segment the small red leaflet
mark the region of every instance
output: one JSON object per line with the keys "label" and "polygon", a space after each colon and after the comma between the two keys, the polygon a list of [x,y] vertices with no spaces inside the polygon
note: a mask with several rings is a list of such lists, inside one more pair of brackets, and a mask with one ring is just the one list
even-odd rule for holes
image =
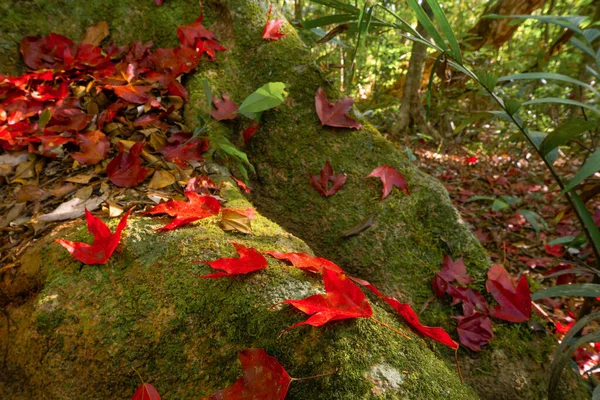
{"label": "small red leaflet", "polygon": [[278,19],[276,20],[272,20],[270,19],[272,11],[272,5],[271,5],[268,12],[266,25],[265,26],[262,37],[263,39],[272,40],[278,40],[286,35],[279,32],[285,20]]}
{"label": "small red leaflet", "polygon": [[461,344],[466,347],[474,351],[482,351],[481,346],[488,344],[493,337],[493,332],[490,318],[487,314],[478,312],[476,312],[471,315],[465,316],[454,317],[458,324],[457,330]]}
{"label": "small red leaflet", "polygon": [[268,266],[267,262],[263,255],[257,250],[252,248],[248,248],[242,245],[231,242],[240,256],[239,258],[222,258],[214,261],[204,262],[212,267],[212,268],[224,271],[202,276],[200,278],[218,278],[233,275],[240,275],[264,269]]}
{"label": "small red leaflet", "polygon": [[[335,175],[333,169],[327,160],[320,171],[320,175],[310,175],[310,181],[311,185],[324,197],[328,197],[331,196],[339,191],[346,181],[347,177],[346,174],[342,173]],[[329,188],[329,181],[333,182],[331,188]]]}
{"label": "small red leaflet", "polygon": [[128,152],[125,152],[125,148],[123,142],[118,142],[119,152],[117,156],[109,162],[106,168],[106,173],[113,184],[120,187],[131,187],[143,182],[152,170],[141,165],[143,161],[139,157],[143,150],[144,142],[138,142],[133,145]]}
{"label": "small red leaflet", "polygon": [[253,120],[248,128],[245,129],[242,134],[244,141],[245,144],[247,144],[251,137],[255,134],[259,127],[259,122]]}
{"label": "small red leaflet", "polygon": [[441,271],[435,274],[433,284],[433,288],[437,296],[441,298],[445,293],[447,289],[448,283],[452,282],[455,280],[462,285],[466,285],[472,282],[474,280],[467,274],[465,265],[462,257],[455,261],[449,256],[445,254],[441,266]]}
{"label": "small red leaflet", "polygon": [[399,189],[403,190],[410,195],[406,179],[402,174],[393,167],[388,165],[383,165],[374,169],[367,177],[376,177],[380,178],[383,184],[382,199],[385,199],[390,193],[394,186],[398,187]]}
{"label": "small red leaflet", "polygon": [[62,239],[55,239],[55,241],[67,249],[70,254],[76,259],[86,264],[102,264],[106,263],[116,248],[120,240],[122,232],[126,226],[128,218],[133,208],[122,217],[114,233],[111,233],[108,227],[98,218],[93,215],[86,209],[86,217],[88,228],[88,232],[94,236],[92,246],[86,243],[74,242]]}
{"label": "small red leaflet", "polygon": [[338,100],[335,104],[331,104],[328,102],[327,95],[323,89],[319,88],[315,95],[315,104],[317,113],[322,125],[334,127],[344,127],[348,128],[361,129],[362,125],[352,118],[347,115],[351,108],[354,102],[352,98],[348,97]]}
{"label": "small red leaflet", "polygon": [[491,316],[511,322],[524,322],[529,320],[531,313],[531,295],[528,282],[526,276],[522,275],[515,288],[512,278],[502,266],[494,264],[488,272],[488,278],[486,282],[486,288],[492,295],[499,304],[491,309]]}
{"label": "small red leaflet", "polygon": [[154,386],[148,383],[144,383],[138,387],[131,400],[162,400],[160,395]]}
{"label": "small red leaflet", "polygon": [[215,109],[212,110],[210,114],[212,118],[218,121],[236,119],[238,110],[238,105],[233,101],[232,101],[227,93],[222,93],[222,100],[213,95],[213,99],[212,99]]}
{"label": "small red leaflet", "polygon": [[287,300],[282,303],[289,304],[310,316],[307,320],[293,325],[284,330],[282,333],[301,325],[321,326],[330,321],[358,318],[371,318],[373,313],[367,298],[357,286],[346,276],[324,268],[323,273],[323,279],[326,295],[320,294],[313,295],[301,300]]}
{"label": "small red leaflet", "polygon": [[275,358],[270,356],[262,349],[252,348],[239,352],[239,359],[241,363],[243,372],[243,376],[230,386],[214,393],[210,396],[201,400],[284,400],[292,379],[283,367],[279,364]]}
{"label": "small red leaflet", "polygon": [[334,263],[324,258],[312,256],[304,253],[295,252],[289,253],[284,253],[277,251],[263,251],[271,256],[280,260],[285,260],[290,262],[295,267],[307,271],[317,273],[322,273],[325,269],[333,271],[337,273],[345,273],[342,269]]}
{"label": "small red leaflet", "polygon": [[190,202],[171,200],[165,203],[159,204],[146,213],[151,215],[162,214],[167,214],[175,218],[168,224],[156,230],[160,231],[171,230],[198,220],[219,214],[221,207],[219,202],[214,196],[202,196],[194,192],[188,191],[184,193]]}

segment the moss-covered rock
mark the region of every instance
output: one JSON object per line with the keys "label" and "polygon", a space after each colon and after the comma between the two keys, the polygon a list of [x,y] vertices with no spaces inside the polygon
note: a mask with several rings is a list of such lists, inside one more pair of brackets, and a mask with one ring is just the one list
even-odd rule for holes
{"label": "moss-covered rock", "polygon": [[[4,276],[0,291],[11,294],[12,302],[5,307],[8,318],[0,320],[0,349],[7,349],[7,357],[0,376],[0,398],[92,399],[129,398],[140,383],[136,371],[159,390],[165,399],[192,399],[205,396],[232,383],[241,375],[236,352],[249,347],[263,348],[280,362],[292,376],[303,377],[338,370],[335,375],[291,384],[288,399],[393,399],[476,398],[473,391],[460,383],[457,376],[415,334],[410,341],[367,319],[335,322],[321,328],[299,327],[278,338],[281,331],[307,317],[285,306],[270,307],[288,298],[297,299],[323,291],[320,276],[307,274],[270,257],[268,269],[244,276],[216,279],[200,279],[212,268],[195,260],[212,260],[235,255],[231,241],[256,249],[311,252],[304,243],[264,217],[258,216],[253,222],[254,235],[226,233],[218,227],[216,218],[205,219],[188,227],[164,233],[154,231],[166,221],[159,218],[131,218],[122,240],[122,249],[104,266],[83,266],[51,239],[58,237],[79,241],[88,237],[83,222],[79,221],[46,237],[28,251],[16,276]],[[376,317],[410,334],[409,330],[373,300]],[[237,206],[248,206],[236,190],[230,187],[224,193]],[[42,281],[38,286],[14,286],[20,282],[34,280]]]}
{"label": "moss-covered rock", "polygon": [[[219,231],[210,221],[200,222],[199,227],[158,235],[152,234],[153,222],[133,218],[123,253],[111,263],[113,279],[106,267],[80,267],[55,246],[37,247],[30,257],[32,267],[21,268],[15,280],[39,293],[8,305],[10,326],[8,362],[12,378],[4,380],[4,389],[25,396],[47,386],[55,397],[106,397],[130,393],[138,382],[131,372],[132,365],[171,398],[203,395],[234,380],[239,371],[233,368],[237,350],[251,346],[264,347],[295,376],[311,375],[339,367],[345,370],[319,381],[292,385],[290,398],[367,398],[378,392],[384,398],[469,398],[469,390],[459,386],[453,373],[440,363],[419,339],[407,342],[377,328],[368,320],[338,323],[325,329],[301,328],[275,340],[279,330],[301,318],[288,310],[268,311],[268,307],[289,294],[297,299],[318,288],[318,281],[271,261],[273,268],[244,278],[203,281],[197,278],[207,267],[191,263],[192,258],[210,259],[230,254],[232,236]],[[323,77],[308,50],[288,24],[284,29],[288,36],[275,42],[261,40],[269,2],[252,0],[212,0],[205,3],[205,22],[230,51],[218,55],[216,63],[204,63],[186,83],[191,98],[184,117],[190,127],[206,109],[201,79],[207,78],[215,92],[228,92],[238,103],[263,83],[278,81],[287,83],[290,96],[278,109],[263,113],[260,128],[246,149],[258,172],[253,178],[253,202],[262,213],[308,243],[318,255],[330,258],[349,271],[372,281],[387,292],[419,307],[432,295],[431,282],[445,252],[463,258],[482,290],[489,262],[482,248],[461,220],[442,185],[410,164],[402,152],[367,124],[359,131],[321,127],[314,110],[314,92],[323,86],[333,99],[337,95]],[[79,0],[9,0],[0,4],[0,71],[14,74],[22,69],[16,45],[23,35],[48,34],[51,30],[78,39],[89,25],[106,19],[111,27],[112,37],[119,45],[138,39],[164,46],[176,44],[176,25],[191,23],[198,13],[196,0],[170,0],[157,9],[151,0],[106,0],[97,4]],[[526,326],[497,323],[494,342],[474,358],[462,351],[464,376],[484,399],[544,398],[551,338],[537,338]],[[234,239],[259,249],[306,250],[306,245],[261,217],[254,224],[264,228],[257,236]],[[326,160],[349,177],[343,189],[331,198],[323,199],[308,183],[308,175],[317,173]],[[365,178],[377,165],[394,165],[407,177],[411,196],[396,190],[382,202],[380,180]],[[452,330],[451,307],[434,300],[422,315],[426,321]],[[240,145],[243,123],[238,120],[212,126]],[[373,215],[374,225],[358,236],[343,238],[340,233]],[[448,364],[451,354],[436,346]],[[12,284],[2,290],[19,292]]]}

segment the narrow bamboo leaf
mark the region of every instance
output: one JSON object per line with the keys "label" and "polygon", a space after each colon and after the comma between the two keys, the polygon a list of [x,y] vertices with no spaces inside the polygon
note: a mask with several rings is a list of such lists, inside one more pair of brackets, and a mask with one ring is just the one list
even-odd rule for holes
{"label": "narrow bamboo leaf", "polygon": [[495,19],[502,19],[507,18],[523,20],[534,19],[542,22],[555,24],[573,31],[580,34],[583,34],[583,31],[577,26],[587,18],[582,16],[559,16],[537,15],[506,15],[490,14],[484,17],[486,18]]}
{"label": "narrow bamboo leaf", "polygon": [[559,98],[551,97],[546,97],[548,98],[543,98],[531,100],[523,103],[523,105],[544,104],[550,103],[553,104],[557,104],[570,105],[585,108],[590,110],[600,115],[600,110],[588,104],[583,103],[575,100]]}
{"label": "narrow bamboo leaf", "polygon": [[518,112],[521,107],[521,103],[519,101],[512,99],[508,99],[510,100],[505,101],[505,106],[507,111],[510,116],[514,115]]}
{"label": "narrow bamboo leaf", "polygon": [[570,39],[571,44],[583,52],[589,55],[591,57],[595,59],[596,55],[594,51],[591,47],[591,46],[578,39],[574,37]]}
{"label": "narrow bamboo leaf", "polygon": [[452,50],[453,57],[457,62],[462,64],[462,58],[459,44],[458,43],[453,31],[446,17],[437,0],[426,0],[432,10],[433,14],[441,29],[445,35]]}
{"label": "narrow bamboo leaf", "polygon": [[410,33],[410,35],[401,34],[399,35],[412,41],[416,41],[425,45],[428,47],[434,48],[443,54],[443,50],[427,40],[420,34],[407,22],[402,18],[392,11],[385,7],[380,5],[376,5],[391,15],[397,20],[399,24],[395,24],[397,28]]}
{"label": "narrow bamboo leaf", "polygon": [[302,22],[302,29],[309,29],[326,26],[328,25],[335,24],[343,23],[351,21],[355,21],[358,17],[354,14],[337,14]]}
{"label": "narrow bamboo leaf", "polygon": [[587,131],[596,127],[596,122],[591,120],[587,121],[583,118],[570,118],[552,132],[548,134],[541,144],[540,149],[541,153],[544,155],[560,146],[565,144],[569,141]]}
{"label": "narrow bamboo leaf", "polygon": [[[541,152],[540,148],[543,142],[549,134],[539,131],[528,130],[528,135],[529,137],[535,145],[536,149]],[[554,149],[547,153],[542,155],[550,164],[554,164],[554,163],[558,157],[558,149]],[[514,119],[517,116],[513,116]]]}
{"label": "narrow bamboo leaf", "polygon": [[546,221],[537,213],[533,211],[524,209],[520,209],[516,211],[523,216],[532,226],[538,235],[542,229],[545,230],[548,228]]}
{"label": "narrow bamboo leaf", "polygon": [[488,111],[486,112],[495,116],[500,117],[511,123],[513,122],[511,118],[506,112],[502,111]]}
{"label": "narrow bamboo leaf", "polygon": [[600,149],[598,149],[590,156],[581,168],[561,192],[563,194],[572,189],[582,181],[600,170]]}
{"label": "narrow bamboo leaf", "polygon": [[600,29],[590,28],[583,31],[583,35],[586,40],[590,45],[599,37],[600,37]]}
{"label": "narrow bamboo leaf", "polygon": [[542,290],[532,294],[532,300],[537,300],[549,297],[563,297],[567,296],[582,297],[600,297],[600,284],[595,284],[587,283],[585,284],[574,284],[554,286],[544,290]]}
{"label": "narrow bamboo leaf", "polygon": [[460,124],[454,129],[454,134],[458,134],[459,133],[469,125],[476,121],[484,119],[490,118],[490,114],[489,113],[481,112],[482,113],[477,113],[462,120]]}
{"label": "narrow bamboo leaf", "polygon": [[373,7],[367,8],[367,2],[365,5],[359,16],[358,29],[358,36],[356,45],[351,62],[352,67],[350,73],[349,82],[352,82],[354,77],[355,72],[357,71],[361,64],[362,58],[365,52],[366,43],[366,39],[368,32],[369,26],[371,22]]}
{"label": "narrow bamboo leaf", "polygon": [[594,332],[580,338],[573,343],[569,343],[570,346],[562,353],[553,355],[553,360],[551,364],[551,372],[549,382],[548,392],[552,395],[550,398],[554,398],[553,394],[557,387],[564,369],[567,364],[571,359],[576,350],[583,345],[588,343],[597,342],[600,338],[600,332]]}
{"label": "narrow bamboo leaf", "polygon": [[574,236],[565,236],[550,241],[549,240],[548,245],[552,246],[558,244],[568,244],[572,242],[575,238]]}
{"label": "narrow bamboo leaf", "polygon": [[532,73],[528,73],[516,74],[502,77],[497,80],[500,82],[515,80],[556,80],[571,83],[585,88],[593,92],[596,96],[600,96],[600,92],[590,85],[586,83],[568,76],[556,73],[536,72]]}
{"label": "narrow bamboo leaf", "polygon": [[586,71],[593,76],[598,79],[600,79],[600,73],[596,70],[595,70],[589,66],[586,66]]}
{"label": "narrow bamboo leaf", "polygon": [[491,201],[495,201],[496,199],[495,197],[487,196],[471,196],[467,201],[467,202],[484,200]]}
{"label": "narrow bamboo leaf", "polygon": [[419,21],[427,32],[438,46],[447,52],[449,49],[445,42],[439,33],[434,26],[432,22],[423,9],[418,3],[417,0],[407,0],[408,4],[416,15]]}
{"label": "narrow bamboo leaf", "polygon": [[577,193],[573,189],[568,195],[570,196],[573,203],[576,214],[579,215],[583,223],[584,227],[590,236],[592,241],[591,245],[596,249],[600,249],[600,231],[595,223],[594,219]]}
{"label": "narrow bamboo leaf", "polygon": [[492,203],[492,207],[491,207],[493,211],[499,211],[505,209],[510,208],[510,205],[500,200],[497,200],[497,199]]}
{"label": "narrow bamboo leaf", "polygon": [[333,8],[337,10],[341,10],[346,12],[351,13],[358,15],[360,11],[360,9],[356,7],[355,7],[350,4],[335,0],[311,0],[312,2],[323,5]]}

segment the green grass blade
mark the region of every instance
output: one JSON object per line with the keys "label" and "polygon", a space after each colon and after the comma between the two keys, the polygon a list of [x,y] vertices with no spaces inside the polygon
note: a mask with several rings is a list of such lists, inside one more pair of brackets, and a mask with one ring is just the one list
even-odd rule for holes
{"label": "green grass blade", "polygon": [[600,92],[590,85],[586,83],[568,76],[556,73],[536,72],[532,73],[528,73],[516,74],[502,77],[498,79],[498,82],[502,82],[514,80],[555,80],[574,84],[585,88],[589,90],[595,94],[595,95],[600,97]]}
{"label": "green grass blade", "polygon": [[302,22],[302,29],[310,29],[318,27],[321,27],[333,24],[343,23],[353,21],[355,21],[357,17],[355,14],[337,14]]}
{"label": "green grass blade", "polygon": [[595,113],[600,115],[600,109],[597,108],[585,103],[580,102],[575,100],[559,98],[551,97],[547,97],[549,98],[544,98],[536,99],[524,102],[523,105],[546,104],[550,103],[553,104],[571,105],[587,109],[592,111]]}
{"label": "green grass blade", "polygon": [[445,35],[452,50],[452,56],[457,62],[462,64],[462,58],[459,44],[453,31],[446,17],[437,0],[426,0],[431,8],[437,22]]}
{"label": "green grass blade", "polygon": [[587,283],[585,284],[578,284],[560,285],[536,292],[537,293],[532,294],[532,300],[537,300],[550,297],[600,297],[600,284],[595,284]]}
{"label": "green grass blade", "polygon": [[415,13],[417,18],[424,28],[434,41],[444,52],[448,52],[449,49],[444,40],[438,31],[437,31],[432,22],[421,6],[418,4],[417,0],[407,0],[408,4]]}
{"label": "green grass blade", "polygon": [[580,169],[575,175],[568,183],[562,191],[561,194],[563,194],[571,190],[581,182],[587,178],[591,176],[600,170],[600,149],[598,149],[589,157]]}
{"label": "green grass blade", "polygon": [[539,149],[544,156],[554,149],[566,143],[576,137],[596,127],[597,123],[592,120],[586,120],[583,118],[569,118],[552,132],[548,134],[541,144]]}

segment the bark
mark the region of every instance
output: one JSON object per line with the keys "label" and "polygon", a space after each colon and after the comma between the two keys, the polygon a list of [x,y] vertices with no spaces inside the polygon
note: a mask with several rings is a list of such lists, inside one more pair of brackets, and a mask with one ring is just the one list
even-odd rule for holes
{"label": "bark", "polygon": [[[281,329],[305,318],[290,311],[267,311],[268,307],[285,297],[300,298],[320,288],[319,281],[270,260],[273,268],[247,277],[213,281],[197,280],[208,268],[191,262],[195,259],[211,260],[232,255],[231,240],[262,249],[309,251],[305,244],[288,233],[301,237],[318,255],[328,257],[353,274],[370,280],[384,291],[420,308],[432,295],[431,282],[445,252],[463,258],[482,292],[489,263],[486,254],[454,209],[442,185],[413,166],[400,151],[368,124],[358,131],[321,127],[314,111],[314,92],[322,86],[333,100],[338,94],[321,75],[304,44],[287,24],[285,38],[274,43],[260,40],[269,4],[250,0],[204,1],[205,22],[230,51],[218,55],[216,63],[205,63],[185,83],[191,97],[184,116],[190,128],[206,108],[202,79],[208,79],[214,92],[227,92],[238,102],[269,80],[287,83],[290,98],[277,109],[263,113],[261,126],[245,149],[255,166],[253,205],[267,218],[257,217],[253,237],[221,232],[209,219],[194,227],[160,235],[152,233],[159,223],[145,218],[133,220],[125,239],[124,251],[111,262],[116,288],[106,267],[86,267],[79,273],[79,266],[46,238],[22,259],[22,268],[3,278],[2,293],[12,293],[9,304],[2,304],[10,317],[0,323],[2,350],[8,340],[7,370],[0,372],[0,397],[23,399],[35,397],[84,399],[126,397],[140,384],[130,367],[134,366],[149,383],[159,381],[163,398],[196,398],[231,383],[240,373],[233,369],[237,351],[249,346],[264,347],[298,378],[342,368],[336,375],[291,388],[289,399],[442,398],[474,399],[470,384],[481,399],[544,398],[552,338],[538,337],[524,325],[495,323],[495,338],[490,348],[474,356],[460,349],[461,365],[468,385],[461,386],[452,368],[453,353],[414,336],[410,341],[374,326],[369,320],[338,322],[326,328],[299,328],[276,340]],[[153,39],[159,47],[176,44],[176,24],[188,24],[197,16],[197,4],[191,0],[170,0],[157,9],[152,1],[112,0],[100,4],[78,0],[65,3],[38,0],[30,4],[15,0],[1,6],[0,29],[13,44],[0,47],[0,71],[19,71],[16,45],[21,36],[56,32],[78,39],[92,23],[107,20],[118,43]],[[335,169],[349,175],[345,187],[332,198],[322,199],[308,183],[308,173],[317,173],[327,158]],[[411,196],[396,191],[381,202],[381,181],[364,177],[381,164],[395,165],[407,177]],[[453,330],[452,306],[433,300],[421,317],[423,321]],[[242,146],[240,122],[217,123],[214,127]],[[343,238],[340,233],[372,215],[374,224],[358,236]],[[233,208],[249,206],[232,188],[222,194]],[[584,393],[570,385],[567,398],[585,398]],[[72,240],[82,240],[84,228],[63,235]],[[394,324],[394,317],[378,307],[377,314]],[[399,323],[395,328],[407,331],[407,326]]]}

